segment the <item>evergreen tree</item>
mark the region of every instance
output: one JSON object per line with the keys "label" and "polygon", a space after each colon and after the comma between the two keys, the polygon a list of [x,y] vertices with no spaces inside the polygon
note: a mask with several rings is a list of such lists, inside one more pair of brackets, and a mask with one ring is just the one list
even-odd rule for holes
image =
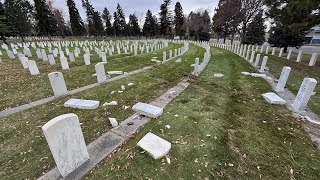
{"label": "evergreen tree", "polygon": [[87,19],[87,23],[89,35],[93,36],[95,35],[95,31],[94,26],[93,18],[95,11],[90,1],[88,0],[82,0],[82,5],[86,12]]}
{"label": "evergreen tree", "polygon": [[245,42],[247,44],[256,44],[260,45],[264,43],[265,41],[265,29],[263,15],[263,11],[260,11],[255,17],[252,22],[248,25],[246,37]]}
{"label": "evergreen tree", "polygon": [[119,20],[117,12],[114,12],[114,20],[113,25],[114,35],[116,36],[120,36],[121,34],[120,29]]}
{"label": "evergreen tree", "polygon": [[30,34],[32,29],[32,23],[31,25],[32,15],[32,7],[29,1],[25,0],[4,0],[4,4],[6,11],[6,15],[8,22],[8,23],[12,30],[14,34],[15,34],[19,35],[22,39],[23,42],[24,40],[24,36],[26,36]]}
{"label": "evergreen tree", "polygon": [[35,17],[37,21],[37,27],[40,35],[48,35],[49,37],[56,34],[58,28],[57,27],[57,22],[55,21],[53,13],[50,10],[48,5],[47,5],[45,0],[34,0],[35,8]]}
{"label": "evergreen tree", "polygon": [[132,16],[130,13],[128,26],[129,30],[129,35],[132,36],[140,36],[141,32],[138,22],[138,20],[136,16],[134,15],[136,14],[132,14]]}
{"label": "evergreen tree", "polygon": [[91,35],[98,36],[103,36],[104,34],[104,29],[101,17],[99,12],[98,11],[94,11],[93,14],[92,18],[93,28],[93,34]]}
{"label": "evergreen tree", "polygon": [[268,42],[272,45],[278,47],[283,47],[286,53],[288,47],[298,47],[304,44],[305,40],[305,35],[309,32],[311,27],[320,23],[320,10],[319,1],[304,1],[302,4],[300,0],[291,0],[289,1],[285,0],[265,0],[265,4],[268,6],[268,10],[267,15],[274,20],[274,22]]}
{"label": "evergreen tree", "polygon": [[59,9],[54,9],[53,11],[54,17],[57,23],[58,28],[60,36],[62,36],[62,38],[65,38],[66,34],[66,25],[63,15],[62,11],[58,10]]}
{"label": "evergreen tree", "polygon": [[7,18],[6,18],[4,6],[2,2],[0,2],[0,30],[1,40],[6,44],[7,44],[5,36],[8,32],[9,30]]}
{"label": "evergreen tree", "polygon": [[126,26],[125,15],[122,8],[118,2],[117,7],[117,13],[119,25],[120,35],[126,35],[125,29],[126,31]]}
{"label": "evergreen tree", "polygon": [[171,35],[171,15],[169,11],[169,6],[171,2],[171,0],[164,0],[164,2],[160,7],[160,34],[165,36],[167,35]]}
{"label": "evergreen tree", "polygon": [[81,17],[77,8],[76,7],[74,0],[67,0],[67,5],[69,10],[69,14],[71,26],[72,32],[74,36],[82,36],[86,34],[86,29],[85,29],[83,21]]}
{"label": "evergreen tree", "polygon": [[147,37],[152,37],[156,35],[157,35],[158,29],[157,23],[157,19],[154,18],[157,18],[153,16],[151,11],[149,9],[146,14],[145,21],[143,28],[143,35]]}
{"label": "evergreen tree", "polygon": [[184,18],[182,6],[181,6],[180,2],[177,2],[175,6],[175,14],[174,18],[175,30],[176,35],[180,36],[181,38],[185,33],[185,32],[183,28],[182,27],[185,22],[184,21],[185,18]]}
{"label": "evergreen tree", "polygon": [[111,17],[110,13],[107,8],[105,8],[102,15],[102,19],[104,20],[106,28],[105,31],[107,36],[110,36],[114,34],[113,28],[111,23],[112,15]]}
{"label": "evergreen tree", "polygon": [[209,14],[207,10],[204,11],[192,12],[189,14],[187,25],[188,26],[190,35],[194,37],[196,41],[197,40],[202,40],[209,41],[210,39],[210,18]]}

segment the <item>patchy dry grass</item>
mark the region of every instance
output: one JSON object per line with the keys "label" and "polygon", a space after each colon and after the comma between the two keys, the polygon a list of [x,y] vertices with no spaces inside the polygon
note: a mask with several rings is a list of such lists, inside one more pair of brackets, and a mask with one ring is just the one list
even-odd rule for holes
{"label": "patchy dry grass", "polygon": [[[0,110],[4,110],[5,108],[14,107],[47,97],[51,96],[53,95],[48,77],[49,73],[56,71],[62,72],[68,88],[70,90],[97,82],[96,77],[91,76],[95,73],[95,64],[102,61],[95,52],[91,52],[91,65],[85,67],[82,55],[77,58],[75,62],[70,63],[70,70],[62,70],[58,59],[56,65],[49,65],[49,63],[38,60],[38,66],[41,74],[37,76],[31,76],[28,70],[23,70],[21,63],[17,60],[8,60],[0,65],[0,98],[1,96],[0,105]],[[105,66],[106,71],[119,70],[127,72],[142,68],[146,66],[155,64],[151,61],[151,57],[158,57],[158,59],[162,60],[162,51],[172,49],[183,47],[181,44],[174,44],[170,43],[168,47],[164,49],[156,51],[143,55],[132,56],[132,54],[124,55],[124,54],[108,57],[108,62]]]}
{"label": "patchy dry grass", "polygon": [[[261,79],[241,75],[241,71],[255,71],[250,65],[238,56],[226,51],[213,49],[212,61],[202,75],[165,109],[165,113],[158,119],[150,122],[131,139],[110,159],[105,160],[91,173],[87,175],[86,179],[269,179],[320,179],[320,154],[300,124],[284,106],[270,105],[263,100],[261,94],[272,90],[268,83]],[[165,159],[156,161],[135,145],[147,132],[152,132],[171,142],[172,146],[169,156],[171,164],[167,163]],[[213,77],[213,73],[223,73],[225,77],[218,79]],[[165,125],[170,125],[172,129],[165,129]]]}
{"label": "patchy dry grass", "polygon": [[[0,118],[0,151],[2,152],[0,156],[0,179],[34,179],[40,177],[42,173],[52,169],[55,165],[48,146],[42,133],[41,126],[53,118],[66,113],[74,113],[78,115],[82,124],[82,128],[87,145],[88,144],[104,133],[110,130],[111,126],[108,121],[108,117],[113,117],[120,121],[120,122],[128,117],[133,113],[131,109],[123,110],[121,106],[125,105],[131,107],[138,102],[148,102],[159,96],[175,85],[187,75],[193,71],[192,65],[196,57],[203,57],[205,49],[190,45],[190,49],[186,54],[181,57],[185,62],[176,64],[174,60],[165,64],[159,65],[148,71],[117,81],[82,92],[72,96],[65,97],[48,104],[33,108],[23,112],[4,118]],[[63,107],[63,103],[71,98],[78,98],[98,100],[102,103],[116,100],[120,106],[108,107],[100,107],[94,110],[80,110]],[[123,94],[111,94],[112,91],[118,91],[121,85],[130,83],[128,82],[132,82],[136,85],[128,88]],[[160,84],[157,82],[165,82],[165,84]]]}

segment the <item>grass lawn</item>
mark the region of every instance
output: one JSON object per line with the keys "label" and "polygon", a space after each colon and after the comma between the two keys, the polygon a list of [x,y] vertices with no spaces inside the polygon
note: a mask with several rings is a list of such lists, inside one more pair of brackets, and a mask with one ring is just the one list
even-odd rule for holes
{"label": "grass lawn", "polygon": [[[199,78],[192,83],[187,89],[166,108],[164,114],[159,118],[150,122],[131,139],[112,157],[103,161],[85,179],[269,179],[320,179],[320,154],[303,129],[301,123],[291,116],[291,112],[287,110],[285,106],[269,105],[263,99],[260,94],[273,91],[265,80],[241,75],[241,71],[255,71],[244,59],[232,53],[214,48],[212,52],[212,59],[208,66]],[[147,132],[152,132],[173,143],[169,155],[172,164],[166,163],[165,159],[156,161],[135,145]],[[214,73],[222,73],[226,76],[222,78],[213,78]],[[165,129],[165,125],[170,125],[172,129]]]}
{"label": "grass lawn", "polygon": [[[190,44],[190,50],[181,57],[184,63],[177,63],[173,60],[165,64],[158,65],[152,69],[140,74],[135,75],[79,93],[75,95],[62,98],[54,101],[48,104],[33,108],[23,112],[15,114],[5,118],[0,118],[0,175],[1,179],[34,179],[40,177],[44,173],[54,168],[55,164],[48,146],[41,129],[44,124],[53,118],[66,113],[74,113],[79,116],[83,133],[87,144],[88,144],[112,128],[107,118],[112,117],[116,118],[120,122],[134,113],[131,109],[124,110],[122,107],[124,105],[132,107],[136,102],[149,102],[162,94],[175,85],[185,77],[189,75],[194,70],[191,66],[195,61],[196,56],[203,59],[204,49]],[[116,100],[120,106],[108,107],[100,107],[94,110],[80,110],[63,107],[63,103],[71,98],[80,98],[87,99],[98,100],[102,103]],[[136,85],[128,88],[123,94],[111,94],[112,91],[118,91],[121,85],[127,84],[131,82]],[[131,66],[137,66],[132,59],[128,59],[133,61]],[[141,58],[144,56],[138,56],[137,60]],[[141,65],[144,65],[142,60]]]}
{"label": "grass lawn", "polygon": [[[270,73],[271,73],[277,78],[279,78],[281,74],[282,69],[284,66],[288,66],[292,69],[286,86],[289,90],[295,94],[297,94],[304,78],[308,77],[311,78],[315,78],[319,83],[320,81],[319,75],[320,73],[320,62],[317,63],[316,66],[312,67],[308,66],[308,64],[304,62],[298,63],[292,60],[288,60],[283,58],[280,58],[276,56],[268,55],[269,56],[268,60],[267,65],[270,69]],[[312,96],[310,100],[308,105],[316,114],[320,115],[320,88],[319,84],[316,88],[317,95],[313,96]]]}
{"label": "grass lawn", "polygon": [[[53,94],[48,77],[49,73],[56,71],[62,72],[64,76],[68,90],[72,90],[87,85],[92,84],[97,82],[96,77],[92,76],[95,72],[95,64],[102,61],[97,54],[92,51],[91,61],[91,65],[88,66],[84,65],[83,54],[77,58],[76,62],[69,63],[70,69],[68,70],[62,70],[58,59],[56,57],[57,65],[52,65],[39,59],[37,63],[41,74],[37,76],[31,76],[28,70],[24,70],[19,60],[8,60],[0,65],[0,90],[1,88],[0,96],[2,97],[0,101],[0,111],[10,107],[14,107],[47,97],[52,96]],[[119,55],[115,55],[107,58],[108,62],[105,66],[106,71],[118,70],[126,72],[131,71],[155,64],[151,59],[153,57],[158,57],[158,59],[162,61],[163,51],[167,51],[170,49],[174,49],[182,47],[184,45],[170,43],[168,47],[157,51],[142,55],[132,56],[132,54],[126,55],[123,54]]]}

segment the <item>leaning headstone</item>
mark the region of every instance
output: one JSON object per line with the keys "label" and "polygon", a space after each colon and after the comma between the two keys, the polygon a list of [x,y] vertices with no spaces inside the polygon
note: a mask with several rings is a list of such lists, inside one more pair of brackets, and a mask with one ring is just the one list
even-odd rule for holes
{"label": "leaning headstone", "polygon": [[290,49],[287,56],[287,59],[290,60],[293,50],[294,49]]}
{"label": "leaning headstone", "polygon": [[289,67],[283,67],[283,71],[282,69],[281,75],[278,82],[276,87],[276,91],[281,92],[283,92],[285,87],[290,74],[291,68]]}
{"label": "leaning headstone", "polygon": [[163,62],[167,61],[166,60],[166,51],[164,51],[163,54]]}
{"label": "leaning headstone", "polygon": [[171,143],[159,137],[152,133],[149,133],[143,137],[137,144],[140,147],[153,157],[155,160],[163,158],[166,154],[168,154],[171,148]]}
{"label": "leaning headstone", "polygon": [[274,47],[272,51],[272,55],[275,55],[276,47]]}
{"label": "leaning headstone", "polygon": [[152,118],[156,118],[160,116],[163,112],[163,108],[162,108],[148,104],[142,103],[138,102],[140,103],[135,104],[132,108],[132,110],[136,112]]}
{"label": "leaning headstone", "polygon": [[253,63],[255,55],[255,51],[252,51],[250,61],[250,63]]}
{"label": "leaning headstone", "polygon": [[28,60],[27,63],[29,70],[29,71],[31,75],[36,75],[40,74],[38,67],[35,61],[33,60]]}
{"label": "leaning headstone", "polygon": [[62,69],[65,70],[69,69],[69,65],[66,57],[62,56],[61,58],[60,56],[60,61]]}
{"label": "leaning headstone", "polygon": [[64,103],[64,107],[67,107],[81,109],[95,109],[99,107],[100,102],[99,101],[89,100],[75,99],[72,99],[68,100],[68,101]]}
{"label": "leaning headstone", "polygon": [[27,57],[22,57],[20,58],[21,64],[22,64],[24,69],[28,69],[28,61],[29,61]]}
{"label": "leaning headstone", "polygon": [[107,78],[106,77],[105,71],[104,64],[107,64],[104,62],[100,62],[102,63],[97,63],[95,66],[95,67],[97,78],[98,83],[102,83],[106,81]]}
{"label": "leaning headstone", "polygon": [[56,64],[55,60],[54,55],[50,54],[49,56],[48,54],[48,58],[50,65],[52,65]]}
{"label": "leaning headstone", "polygon": [[315,66],[316,62],[318,58],[318,54],[317,53],[313,53],[311,59],[309,63],[309,66]]}
{"label": "leaning headstone", "polygon": [[74,114],[64,114],[66,115],[59,116],[51,120],[45,124],[42,128],[43,132],[48,144],[56,164],[59,171],[62,176],[65,177],[76,169],[88,160],[89,156],[81,128],[78,116]]}
{"label": "leaning headstone", "polygon": [[112,126],[113,127],[117,127],[119,124],[115,118],[109,118],[109,121]]}
{"label": "leaning headstone", "polygon": [[301,62],[302,60],[303,55],[303,51],[301,49],[298,54],[298,56],[296,62]]}
{"label": "leaning headstone", "polygon": [[311,78],[305,78],[294,101],[294,102],[292,105],[295,109],[299,111],[303,111],[306,107],[312,95],[315,95],[314,90],[317,84],[317,82],[315,79]]}
{"label": "leaning headstone", "polygon": [[262,95],[267,102],[271,104],[282,104],[280,105],[286,104],[286,101],[284,100],[276,94],[272,92],[268,93],[266,93]]}
{"label": "leaning headstone", "polygon": [[67,95],[68,93],[68,92],[64,79],[63,74],[60,72],[53,72],[49,74],[48,75],[49,79],[54,95],[55,96],[57,97]]}
{"label": "leaning headstone", "polygon": [[279,53],[279,57],[283,57],[282,56],[284,50],[285,49],[281,48]]}

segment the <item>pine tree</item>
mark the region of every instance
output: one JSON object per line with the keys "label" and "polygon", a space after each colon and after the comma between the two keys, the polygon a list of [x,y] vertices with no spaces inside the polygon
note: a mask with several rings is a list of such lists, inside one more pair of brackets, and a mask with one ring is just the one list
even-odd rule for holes
{"label": "pine tree", "polygon": [[121,35],[119,23],[119,18],[117,12],[114,12],[114,18],[113,27],[114,35],[116,36],[120,36]]}
{"label": "pine tree", "polygon": [[118,2],[117,7],[117,14],[118,18],[119,22],[118,20],[119,24],[117,25],[119,25],[120,35],[126,35],[125,29],[126,31],[126,26],[125,15],[122,8]]}
{"label": "pine tree", "polygon": [[185,32],[183,28],[182,27],[185,22],[184,21],[185,18],[184,18],[182,6],[181,6],[180,2],[177,2],[175,6],[175,14],[174,18],[175,30],[176,35],[180,36],[180,37],[184,36]]}
{"label": "pine tree", "polygon": [[160,34],[165,36],[170,35],[171,35],[171,15],[169,11],[169,6],[171,2],[171,0],[164,0],[164,2],[160,7]]}
{"label": "pine tree", "polygon": [[154,18],[157,18],[153,16],[151,11],[149,9],[146,14],[145,21],[143,28],[143,35],[147,37],[152,37],[156,35],[157,35],[158,30],[157,19]]}
{"label": "pine tree", "polygon": [[5,36],[8,32],[9,30],[7,18],[6,18],[4,6],[2,2],[0,2],[0,31],[1,39],[6,45],[7,43]]}
{"label": "pine tree", "polygon": [[95,12],[95,11],[90,1],[88,0],[82,0],[82,5],[86,12],[87,19],[88,25],[88,29],[89,35],[93,36],[95,35],[95,31],[93,21],[93,16]]}
{"label": "pine tree", "polygon": [[22,39],[23,42],[24,40],[24,36],[26,36],[30,34],[32,29],[31,18],[32,20],[32,7],[29,1],[25,0],[4,0],[4,4],[6,11],[6,15],[8,22],[8,23],[12,30],[14,34],[15,34],[19,35]]}
{"label": "pine tree", "polygon": [[279,47],[283,47],[286,53],[288,47],[298,47],[304,44],[306,40],[305,36],[310,30],[310,28],[320,23],[319,13],[320,11],[319,1],[316,0],[312,1],[304,1],[302,4],[301,0],[292,0],[288,1],[282,0],[266,0],[264,1],[268,9],[267,15],[275,22],[272,27],[270,36],[268,42],[273,46]]}
{"label": "pine tree", "polygon": [[45,0],[34,0],[35,5],[35,9],[36,13],[35,12],[35,17],[37,21],[37,27],[40,35],[47,35],[50,37],[52,36],[50,35],[55,35],[57,32],[57,22],[55,21],[53,13],[50,10],[48,5],[47,5]]}
{"label": "pine tree", "polygon": [[115,33],[114,32],[111,22],[112,16],[111,17],[110,13],[107,8],[105,8],[102,15],[102,19],[104,20],[106,28],[105,31],[107,36],[111,36]]}
{"label": "pine tree", "polygon": [[247,44],[256,44],[260,45],[264,43],[265,41],[265,29],[263,16],[263,12],[261,10],[255,17],[252,22],[248,25],[246,37],[245,42]]}
{"label": "pine tree", "polygon": [[104,34],[104,29],[101,17],[99,12],[98,11],[94,11],[92,16],[93,30],[94,28],[93,33],[92,35],[97,36],[103,36]]}
{"label": "pine tree", "polygon": [[71,26],[72,32],[74,36],[82,36],[86,34],[86,30],[82,19],[77,8],[76,7],[74,0],[67,0],[67,5],[69,10],[69,14]]}
{"label": "pine tree", "polygon": [[136,16],[134,15],[136,14],[132,14],[132,16],[130,13],[129,18],[129,24],[128,22],[129,34],[131,36],[140,36],[141,32],[138,22],[138,20]]}

